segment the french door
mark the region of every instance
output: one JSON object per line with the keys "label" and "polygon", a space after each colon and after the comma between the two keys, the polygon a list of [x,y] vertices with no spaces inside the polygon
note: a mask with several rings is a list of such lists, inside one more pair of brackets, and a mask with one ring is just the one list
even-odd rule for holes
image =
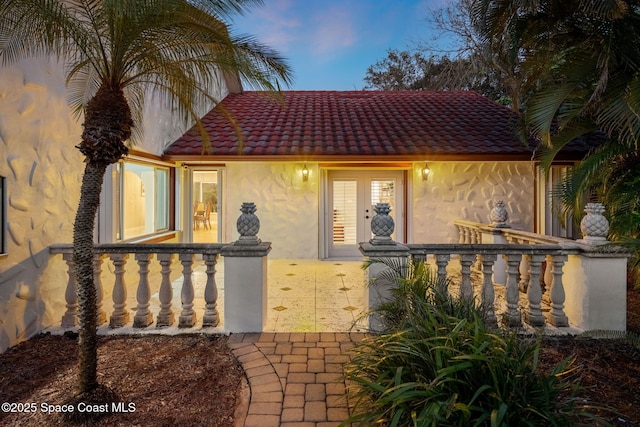
{"label": "french door", "polygon": [[361,257],[358,243],[368,241],[373,237],[371,231],[371,219],[375,214],[373,207],[378,203],[389,203],[392,210],[390,214],[395,222],[395,231],[391,238],[399,242],[404,239],[404,171],[374,170],[361,171],[343,170],[329,170],[328,175],[327,199],[325,204],[327,208],[325,228],[327,235],[325,239],[327,243],[327,254],[329,258],[348,258]]}

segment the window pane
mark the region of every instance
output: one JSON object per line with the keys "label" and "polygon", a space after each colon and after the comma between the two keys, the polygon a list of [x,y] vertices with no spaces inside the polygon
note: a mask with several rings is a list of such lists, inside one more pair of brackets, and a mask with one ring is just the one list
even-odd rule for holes
{"label": "window pane", "polygon": [[192,203],[193,233],[193,242],[198,243],[210,243],[219,241],[218,216],[218,203],[219,197],[218,188],[219,178],[217,170],[205,170],[201,171],[193,171]]}
{"label": "window pane", "polygon": [[122,240],[150,234],[168,228],[169,220],[169,171],[165,168],[158,168],[153,166],[124,162],[122,170],[121,180],[122,232]]}
{"label": "window pane", "polygon": [[357,244],[357,181],[341,181],[335,180],[333,183],[333,241],[334,245],[349,244]]}

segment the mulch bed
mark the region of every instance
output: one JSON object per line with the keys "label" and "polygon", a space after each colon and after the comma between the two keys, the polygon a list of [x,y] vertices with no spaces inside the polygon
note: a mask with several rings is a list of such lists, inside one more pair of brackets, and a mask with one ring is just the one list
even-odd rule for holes
{"label": "mulch bed", "polygon": [[[118,397],[115,408],[107,409],[127,412],[108,413],[105,417],[88,425],[109,426],[233,426],[238,387],[244,374],[241,367],[226,345],[227,337],[196,335],[138,337],[100,337],[98,374],[100,383],[110,388]],[[45,414],[42,405],[63,405],[76,386],[76,354],[77,340],[62,336],[41,335],[0,354],[0,402],[12,402],[18,404],[36,404],[36,411],[27,413],[15,405],[23,413],[0,413],[0,425],[23,426],[61,426],[69,424],[59,413]],[[63,409],[45,406],[54,410]]]}

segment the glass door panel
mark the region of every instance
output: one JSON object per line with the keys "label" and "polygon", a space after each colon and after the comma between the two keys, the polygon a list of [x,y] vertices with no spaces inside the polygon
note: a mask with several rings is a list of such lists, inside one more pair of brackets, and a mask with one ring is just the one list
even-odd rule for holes
{"label": "glass door panel", "polygon": [[197,243],[215,243],[220,241],[220,234],[218,224],[219,200],[218,171],[214,170],[194,170],[192,173],[192,195],[191,212],[193,236],[192,242]]}
{"label": "glass door panel", "polygon": [[404,217],[401,208],[404,204],[401,199],[403,195],[402,187],[404,175],[403,171],[331,170],[328,174],[328,197],[327,204],[328,208],[325,228],[328,232],[326,254],[331,258],[360,258],[359,244],[369,240],[373,237],[370,227],[372,218],[375,214],[373,208],[376,203],[389,203],[392,210],[391,215],[394,219],[396,226],[392,239],[397,240],[396,236],[403,236]]}
{"label": "glass door panel", "polygon": [[332,229],[332,240],[334,245],[354,245],[358,243],[357,238],[357,180],[337,180],[333,182],[333,206]]}

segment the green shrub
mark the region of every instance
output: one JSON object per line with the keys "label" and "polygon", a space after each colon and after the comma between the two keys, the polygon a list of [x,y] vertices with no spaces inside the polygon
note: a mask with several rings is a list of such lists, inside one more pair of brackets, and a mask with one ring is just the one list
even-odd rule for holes
{"label": "green shrub", "polygon": [[576,390],[571,381],[571,360],[565,360],[548,373],[542,374],[536,371],[540,346],[539,340],[524,340],[512,332],[490,331],[484,324],[482,311],[475,307],[474,301],[450,297],[426,265],[419,264],[405,269],[404,274],[396,277],[397,286],[391,300],[377,309],[385,327],[384,332],[366,339],[356,347],[354,357],[344,373],[351,385],[350,397],[355,406],[354,415],[346,422],[362,425],[415,426],[536,426],[543,425],[564,426],[580,424],[581,420],[593,418],[574,396]]}

